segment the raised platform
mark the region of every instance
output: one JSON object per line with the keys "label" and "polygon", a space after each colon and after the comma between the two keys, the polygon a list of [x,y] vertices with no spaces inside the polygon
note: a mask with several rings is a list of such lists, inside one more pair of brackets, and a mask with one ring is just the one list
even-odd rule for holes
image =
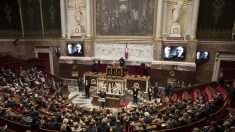
{"label": "raised platform", "polygon": [[[130,90],[132,90],[133,86],[136,85],[137,85],[140,91],[147,92],[147,89],[149,85],[150,77],[151,76],[130,75],[126,75],[123,77],[107,77],[105,73],[99,73],[87,72],[83,74],[84,80],[88,80],[90,83],[92,87],[98,87],[98,91],[97,92],[101,89],[102,89],[103,85],[102,87],[99,83],[100,81],[104,81],[100,84],[103,84],[103,82],[110,82],[114,83],[116,79],[116,82],[119,82],[120,86],[118,86],[122,89],[118,90],[117,88],[116,92],[112,92],[106,87],[108,86],[104,87],[104,91],[108,92],[109,93],[115,94],[116,93],[125,93],[122,91],[126,88]],[[111,87],[111,89],[112,89],[114,85],[112,83]],[[122,80],[124,81],[121,81]],[[120,83],[121,82],[123,83]],[[105,90],[106,89],[108,90]]]}

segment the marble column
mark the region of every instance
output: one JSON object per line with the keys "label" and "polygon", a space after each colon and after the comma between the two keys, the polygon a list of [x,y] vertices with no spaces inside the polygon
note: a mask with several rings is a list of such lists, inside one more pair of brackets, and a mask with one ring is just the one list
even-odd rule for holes
{"label": "marble column", "polygon": [[191,39],[196,39],[197,24],[198,20],[199,10],[200,0],[194,0],[193,3],[193,10],[192,17],[191,32]]}
{"label": "marble column", "polygon": [[89,38],[92,36],[92,24],[91,26],[92,22],[91,24],[92,17],[92,13],[91,15],[92,11],[91,12],[92,8],[92,1],[90,0],[86,0],[86,14],[87,12],[86,17],[86,37]]}
{"label": "marble column", "polygon": [[161,55],[162,57],[162,47],[163,43],[162,39],[155,39],[154,48],[153,54],[154,52],[153,60],[161,60],[162,59]]}
{"label": "marble column", "polygon": [[158,0],[157,9],[157,16],[156,31],[156,37],[159,38],[161,37],[162,33],[162,21],[163,13],[162,15],[163,11],[162,12],[163,8],[163,0]]}
{"label": "marble column", "polygon": [[[68,39],[70,39],[70,30],[69,17],[69,10],[71,10],[68,5],[68,0],[66,0],[65,9],[65,18],[66,18],[65,22],[66,28],[65,26],[66,32],[65,38],[66,37]],[[61,24],[62,24],[62,23],[61,22]]]}
{"label": "marble column", "polygon": [[65,26],[66,26],[65,19],[65,0],[60,0],[60,10],[61,14],[60,12],[61,16],[61,35],[64,39],[66,31]]}

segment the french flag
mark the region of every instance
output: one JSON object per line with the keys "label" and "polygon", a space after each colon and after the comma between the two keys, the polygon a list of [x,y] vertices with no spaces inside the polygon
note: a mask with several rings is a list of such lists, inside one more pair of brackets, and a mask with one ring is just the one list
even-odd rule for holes
{"label": "french flag", "polygon": [[125,58],[126,60],[128,57],[128,53],[127,42],[125,48],[125,54],[124,52]]}

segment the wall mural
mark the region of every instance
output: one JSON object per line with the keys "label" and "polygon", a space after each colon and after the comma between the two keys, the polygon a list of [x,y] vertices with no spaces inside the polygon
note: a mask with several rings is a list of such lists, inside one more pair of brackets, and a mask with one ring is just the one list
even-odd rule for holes
{"label": "wall mural", "polygon": [[131,36],[152,36],[153,34],[153,29],[154,7],[154,0],[96,0],[96,23],[95,21],[96,27],[96,35],[115,35],[122,36],[126,35]]}
{"label": "wall mural", "polygon": [[44,27],[45,32],[45,36],[60,36],[61,32],[61,26],[60,9],[60,1],[56,0],[43,0],[42,2],[43,18]]}
{"label": "wall mural", "polygon": [[200,2],[199,15],[198,21],[197,38],[201,39],[210,40],[231,40],[232,38],[232,33],[235,17],[235,7],[234,9],[235,1],[233,0],[201,0]]}
{"label": "wall mural", "polygon": [[17,37],[22,35],[21,30],[20,16],[18,3],[17,2],[16,0],[1,0],[0,5],[0,35],[1,37],[5,36],[10,37]]}
{"label": "wall mural", "polygon": [[41,17],[40,10],[39,1],[29,0],[23,0],[21,3],[22,15],[23,19],[24,31],[25,37],[42,36],[41,23]]}
{"label": "wall mural", "polygon": [[50,37],[61,36],[60,9],[60,1],[56,0],[2,0],[0,3],[0,37],[18,37],[16,38],[25,37]]}

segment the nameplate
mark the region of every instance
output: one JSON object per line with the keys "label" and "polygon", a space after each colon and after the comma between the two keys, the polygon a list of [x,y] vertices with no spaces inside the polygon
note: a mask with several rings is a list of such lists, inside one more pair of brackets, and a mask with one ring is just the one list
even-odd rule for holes
{"label": "nameplate", "polygon": [[98,101],[101,102],[105,102],[105,98],[99,98]]}

